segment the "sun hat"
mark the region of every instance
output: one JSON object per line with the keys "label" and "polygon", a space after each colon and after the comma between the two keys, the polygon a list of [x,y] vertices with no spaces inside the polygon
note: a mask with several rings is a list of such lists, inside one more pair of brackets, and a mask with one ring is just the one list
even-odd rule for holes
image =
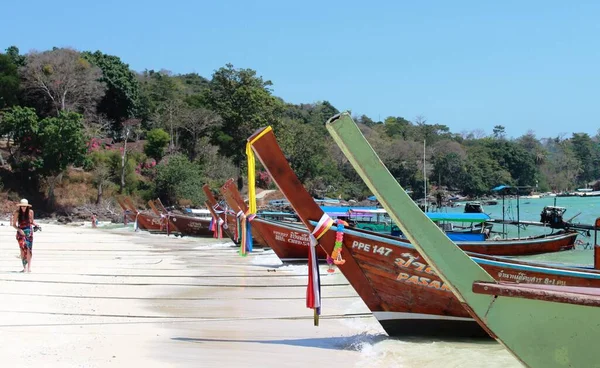
{"label": "sun hat", "polygon": [[29,204],[27,199],[21,199],[19,205],[18,203],[18,207],[23,207],[23,206],[27,207],[31,207],[31,205]]}

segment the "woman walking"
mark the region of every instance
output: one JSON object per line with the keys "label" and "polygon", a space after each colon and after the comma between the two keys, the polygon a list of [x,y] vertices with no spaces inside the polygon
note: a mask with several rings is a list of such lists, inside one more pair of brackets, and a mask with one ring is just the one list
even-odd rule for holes
{"label": "woman walking", "polygon": [[38,226],[34,221],[34,213],[27,199],[22,199],[18,205],[18,209],[14,213],[12,219],[11,224],[17,231],[16,238],[18,242],[23,266],[23,272],[31,272],[31,266],[34,226]]}

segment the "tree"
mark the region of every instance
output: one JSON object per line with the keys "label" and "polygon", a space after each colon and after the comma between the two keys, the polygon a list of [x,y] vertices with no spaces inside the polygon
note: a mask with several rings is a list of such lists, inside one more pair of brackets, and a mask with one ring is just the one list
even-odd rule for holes
{"label": "tree", "polygon": [[280,133],[278,136],[278,141],[282,148],[290,165],[302,183],[303,182],[324,175],[324,165],[328,158],[327,152],[325,144],[325,140],[316,127],[291,120],[285,120]]}
{"label": "tree", "polygon": [[203,182],[202,173],[199,165],[191,162],[182,154],[176,154],[167,157],[157,166],[156,187],[156,195],[166,200],[168,204],[172,204],[188,202],[194,205],[200,205],[205,199],[202,189]]}
{"label": "tree", "polygon": [[220,130],[214,132],[214,142],[219,145],[223,154],[233,159],[234,163],[238,168],[242,166],[247,138],[259,127],[278,124],[279,115],[283,108],[281,101],[271,95],[271,88],[272,82],[256,75],[256,71],[249,69],[235,69],[232,64],[228,64],[219,69],[213,75],[206,93],[206,102],[209,109],[216,112],[222,118],[223,124]]}
{"label": "tree", "polygon": [[200,138],[207,135],[222,124],[222,119],[214,112],[204,108],[193,108],[191,109],[185,109],[181,115],[180,122],[180,126],[183,131],[182,136],[183,145],[185,146],[188,152],[189,160],[194,161],[198,154],[198,145]]}
{"label": "tree", "polygon": [[411,134],[411,130],[413,127],[412,123],[402,117],[389,117],[384,120],[385,127],[385,131],[388,136],[394,138],[400,138],[404,140],[407,140]]}
{"label": "tree", "polygon": [[106,152],[96,151],[90,155],[93,166],[92,174],[93,182],[97,189],[97,195],[96,204],[101,204],[104,188],[111,183],[110,182],[114,175],[111,169],[111,154],[106,154]]}
{"label": "tree", "polygon": [[121,168],[120,193],[123,193],[126,183],[126,171],[127,165],[126,167],[127,159],[127,144],[131,133],[135,127],[140,124],[140,120],[133,118],[127,120],[122,123],[122,127],[123,127],[122,131],[124,143],[123,149],[121,155]]}
{"label": "tree", "polygon": [[432,175],[433,179],[437,181],[438,186],[445,185],[450,189],[462,189],[461,186],[464,181],[464,175],[466,175],[464,159],[457,153],[451,152],[436,157],[434,160],[434,166]]}
{"label": "tree", "polygon": [[38,167],[38,171],[40,175],[49,179],[49,183],[48,198],[51,207],[54,203],[54,190],[55,186],[68,166],[82,164],[85,157],[86,146],[83,134],[83,125],[82,121],[83,117],[79,114],[74,112],[60,112],[57,117],[47,117],[39,122],[38,140],[40,147]]}
{"label": "tree", "polygon": [[513,141],[501,140],[486,140],[485,145],[488,149],[489,157],[497,161],[499,165],[510,173],[511,177],[515,180],[517,185],[525,186],[526,185],[534,185],[536,174],[535,157],[524,149],[517,143]]}
{"label": "tree", "polygon": [[149,131],[146,136],[147,141],[144,147],[144,151],[146,155],[153,158],[158,162],[164,155],[166,146],[169,144],[170,139],[169,134],[162,129],[156,128]]}
{"label": "tree", "polygon": [[19,170],[26,171],[31,169],[32,155],[37,151],[37,136],[39,128],[39,119],[35,111],[31,108],[14,106],[3,113],[0,119],[0,136],[7,136],[7,145],[9,152],[9,162],[14,170]]}
{"label": "tree", "polygon": [[140,85],[135,73],[130,70],[128,64],[123,63],[119,57],[105,54],[99,51],[93,53],[87,52],[82,53],[82,57],[98,68],[103,72],[98,80],[106,85],[106,91],[99,103],[97,108],[99,114],[103,114],[109,119],[115,122],[120,122],[139,115],[140,103]]}
{"label": "tree", "polygon": [[493,137],[496,139],[504,139],[505,135],[505,127],[501,125],[495,125],[493,129]]}
{"label": "tree", "polygon": [[374,126],[376,124],[372,119],[367,116],[363,114],[359,117],[354,119],[358,124],[363,124],[370,127]]}
{"label": "tree", "polygon": [[597,147],[591,139],[591,137],[586,133],[573,133],[571,140],[572,148],[576,158],[580,161],[581,172],[578,176],[578,180],[581,184],[585,184],[599,177],[598,164],[599,153]]}
{"label": "tree", "polygon": [[40,53],[34,52],[28,54],[26,64],[22,69],[22,75],[24,79],[24,86],[30,94],[39,94],[48,100],[56,116],[61,111],[74,111],[82,113],[93,112],[99,99],[104,95],[105,85],[99,81],[102,76],[101,70],[91,64],[82,57],[80,53],[72,49],[62,48]]}
{"label": "tree", "polygon": [[17,66],[9,55],[4,54],[0,54],[0,110],[17,104],[18,100],[18,94],[20,82]]}
{"label": "tree", "polygon": [[6,49],[6,54],[10,57],[12,61],[17,67],[21,67],[25,65],[26,63],[26,57],[22,55],[20,55],[20,53],[19,49],[15,46],[11,46]]}

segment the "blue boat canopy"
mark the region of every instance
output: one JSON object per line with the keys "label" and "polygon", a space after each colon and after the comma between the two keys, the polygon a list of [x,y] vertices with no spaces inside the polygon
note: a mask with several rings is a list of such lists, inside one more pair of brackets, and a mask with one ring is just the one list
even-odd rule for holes
{"label": "blue boat canopy", "polygon": [[510,186],[504,185],[500,185],[496,187],[491,189],[493,191],[501,191],[503,190],[513,188]]}
{"label": "blue boat canopy", "polygon": [[485,222],[491,220],[490,216],[484,213],[449,213],[427,212],[426,214],[433,222],[440,221],[459,222],[480,223]]}

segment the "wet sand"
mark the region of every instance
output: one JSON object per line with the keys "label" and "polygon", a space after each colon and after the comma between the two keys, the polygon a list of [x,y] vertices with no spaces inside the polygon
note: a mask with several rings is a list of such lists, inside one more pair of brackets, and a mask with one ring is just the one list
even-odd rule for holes
{"label": "wet sand", "polygon": [[239,256],[232,243],[225,240],[168,237],[123,229],[109,230],[44,224],[42,232],[35,233],[32,273],[22,275],[14,230],[5,223],[0,229],[0,356],[12,366],[29,366],[92,367],[137,365],[147,367],[249,367],[291,367],[311,365],[344,366],[371,366],[371,356],[362,352],[362,344],[367,341],[372,343],[385,338],[384,332],[340,272],[323,275],[323,314],[320,327],[313,327],[311,310],[305,308],[306,266],[282,266],[274,255],[256,253],[244,258]]}

